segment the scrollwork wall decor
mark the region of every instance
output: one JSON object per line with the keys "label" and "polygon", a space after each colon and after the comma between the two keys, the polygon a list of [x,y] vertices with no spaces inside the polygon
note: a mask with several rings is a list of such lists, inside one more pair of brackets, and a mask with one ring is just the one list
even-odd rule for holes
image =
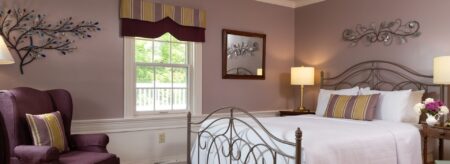
{"label": "scrollwork wall decor", "polygon": [[56,24],[47,23],[45,20],[46,16],[41,14],[37,14],[34,10],[20,9],[12,9],[8,10],[4,10],[0,11],[0,34],[4,39],[9,48],[17,55],[20,60],[20,70],[21,74],[25,74],[23,67],[38,59],[47,57],[46,52],[51,50],[59,52],[63,55],[73,52],[75,49],[73,37],[81,39],[90,38],[92,37],[90,33],[93,32],[100,31],[99,24],[98,22],[88,21],[82,21],[76,24],[71,17],[62,19]]}
{"label": "scrollwork wall decor", "polygon": [[348,29],[344,30],[343,35],[343,39],[346,41],[352,42],[350,46],[356,46],[360,42],[364,42],[368,46],[372,44],[372,43],[381,42],[386,46],[391,45],[396,39],[401,44],[406,43],[408,38],[418,37],[420,34],[419,29],[420,31],[420,23],[417,21],[410,21],[404,24],[403,24],[401,19],[394,20],[396,21],[384,22],[377,27],[374,23],[369,26],[365,26],[358,24],[355,29]]}
{"label": "scrollwork wall decor", "polygon": [[250,43],[251,42],[247,43],[241,42],[242,43],[237,43],[228,48],[228,58],[230,58],[234,56],[238,57],[239,56],[253,56],[253,52],[257,51],[258,45],[256,42]]}

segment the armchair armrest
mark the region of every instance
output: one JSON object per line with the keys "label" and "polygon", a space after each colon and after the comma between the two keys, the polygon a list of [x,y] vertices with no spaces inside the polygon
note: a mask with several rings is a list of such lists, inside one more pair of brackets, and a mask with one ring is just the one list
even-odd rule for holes
{"label": "armchair armrest", "polygon": [[37,146],[25,145],[15,146],[14,151],[15,155],[22,161],[22,163],[36,164],[47,163],[58,163],[59,157],[59,151],[55,147],[45,146]]}
{"label": "armchair armrest", "polygon": [[99,152],[106,153],[107,151],[106,147],[109,142],[109,137],[105,134],[74,134],[76,135],[71,135],[71,148],[77,150],[95,152]]}

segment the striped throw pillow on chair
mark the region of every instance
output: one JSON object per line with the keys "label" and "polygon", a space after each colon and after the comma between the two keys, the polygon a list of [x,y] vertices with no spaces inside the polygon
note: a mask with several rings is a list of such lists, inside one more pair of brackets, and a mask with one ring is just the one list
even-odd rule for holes
{"label": "striped throw pillow on chair", "polygon": [[59,111],[45,114],[37,115],[26,114],[27,121],[31,131],[33,142],[35,146],[51,146],[57,148],[59,152],[63,152],[68,151],[68,145],[65,133],[63,121],[61,115]]}
{"label": "striped throw pillow on chair", "polygon": [[373,120],[376,107],[380,94],[373,94],[371,95],[345,96],[346,95],[331,95],[325,114],[325,117],[340,118],[359,120],[365,120],[369,121]]}

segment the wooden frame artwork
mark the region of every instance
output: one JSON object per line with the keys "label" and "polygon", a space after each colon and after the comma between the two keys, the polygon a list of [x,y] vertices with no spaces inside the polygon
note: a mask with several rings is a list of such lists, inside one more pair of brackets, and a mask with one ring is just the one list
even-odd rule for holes
{"label": "wooden frame artwork", "polygon": [[247,79],[264,80],[266,70],[265,66],[266,46],[266,35],[264,34],[255,33],[223,29],[222,34],[222,75],[223,79]]}

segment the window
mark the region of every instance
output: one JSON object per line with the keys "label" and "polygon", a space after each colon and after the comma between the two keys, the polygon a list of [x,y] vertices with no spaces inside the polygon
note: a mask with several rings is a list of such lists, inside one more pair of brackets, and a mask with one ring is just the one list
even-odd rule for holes
{"label": "window", "polygon": [[195,48],[196,43],[190,42],[180,41],[168,33],[156,39],[138,38],[126,38],[125,45],[125,111],[127,116],[133,116],[145,114],[166,113],[175,113],[191,111],[193,107],[194,83],[198,80],[195,69],[194,64],[199,65],[194,60],[196,52],[201,48]]}

